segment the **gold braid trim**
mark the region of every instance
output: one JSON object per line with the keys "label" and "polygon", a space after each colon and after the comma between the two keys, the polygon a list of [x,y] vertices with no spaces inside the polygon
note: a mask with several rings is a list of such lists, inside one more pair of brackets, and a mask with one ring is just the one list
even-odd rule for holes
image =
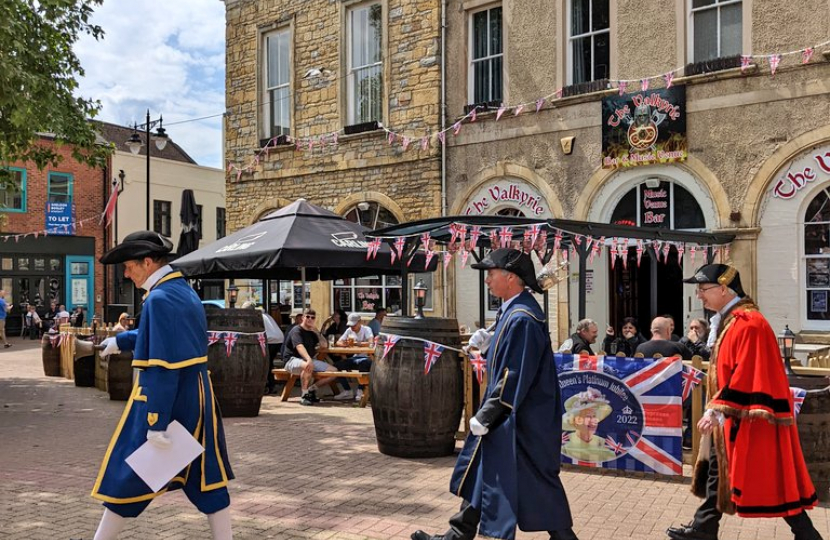
{"label": "gold braid trim", "polygon": [[758,419],[763,419],[774,425],[788,426],[793,424],[793,417],[781,418],[777,417],[767,411],[758,409],[747,410],[743,409],[738,409],[727,405],[719,404],[709,405],[711,409],[722,412],[727,416],[736,418],[753,420]]}
{"label": "gold braid trim", "polygon": [[737,274],[737,270],[732,266],[728,266],[727,268],[721,276],[719,276],[717,280],[720,285],[728,286],[734,279]]}

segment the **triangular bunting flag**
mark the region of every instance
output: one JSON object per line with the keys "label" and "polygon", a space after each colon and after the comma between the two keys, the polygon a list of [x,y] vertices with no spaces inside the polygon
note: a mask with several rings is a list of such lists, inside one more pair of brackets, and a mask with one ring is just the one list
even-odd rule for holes
{"label": "triangular bunting flag", "polygon": [[424,352],[425,364],[424,375],[428,374],[443,352],[444,346],[429,341],[425,341]]}

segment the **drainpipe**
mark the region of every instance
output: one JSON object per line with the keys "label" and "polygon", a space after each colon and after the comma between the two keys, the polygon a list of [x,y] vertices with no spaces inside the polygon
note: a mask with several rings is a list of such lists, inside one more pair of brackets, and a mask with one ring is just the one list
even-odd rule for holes
{"label": "drainpipe", "polygon": [[[446,30],[447,26],[446,19],[448,0],[442,0],[441,11],[441,46],[440,103],[440,130],[446,129],[446,120],[447,116],[446,107]],[[447,185],[446,142],[443,142],[441,149],[441,216],[447,216]],[[447,270],[442,266],[444,315],[448,316],[449,299]]]}

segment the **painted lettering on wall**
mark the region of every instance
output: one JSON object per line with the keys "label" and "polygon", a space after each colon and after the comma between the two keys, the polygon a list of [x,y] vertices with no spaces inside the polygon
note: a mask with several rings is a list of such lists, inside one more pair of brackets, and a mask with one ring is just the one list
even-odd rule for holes
{"label": "painted lettering on wall", "polygon": [[667,226],[670,206],[670,195],[669,190],[666,184],[661,182],[660,187],[654,188],[649,188],[642,184],[641,191],[642,208],[641,223],[644,226]]}
{"label": "painted lettering on wall", "polygon": [[813,161],[815,161],[817,169],[811,166],[806,166],[797,171],[790,170],[774,184],[773,191],[773,196],[784,199],[791,199],[802,189],[809,183],[816,181],[821,176],[830,175],[830,151],[826,151],[823,147],[820,151],[812,156]]}
{"label": "painted lettering on wall", "polygon": [[516,183],[497,184],[478,194],[470,203],[463,214],[468,215],[483,214],[495,206],[502,203],[515,203],[527,216],[539,216],[547,212],[541,196]]}

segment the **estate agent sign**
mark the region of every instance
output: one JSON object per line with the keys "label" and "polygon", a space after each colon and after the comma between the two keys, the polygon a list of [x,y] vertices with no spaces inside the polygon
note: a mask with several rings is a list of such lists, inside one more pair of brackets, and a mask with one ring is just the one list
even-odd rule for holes
{"label": "estate agent sign", "polygon": [[685,161],[688,154],[686,132],[685,86],[674,86],[669,89],[659,89],[607,97],[602,100],[602,167],[607,169]]}

